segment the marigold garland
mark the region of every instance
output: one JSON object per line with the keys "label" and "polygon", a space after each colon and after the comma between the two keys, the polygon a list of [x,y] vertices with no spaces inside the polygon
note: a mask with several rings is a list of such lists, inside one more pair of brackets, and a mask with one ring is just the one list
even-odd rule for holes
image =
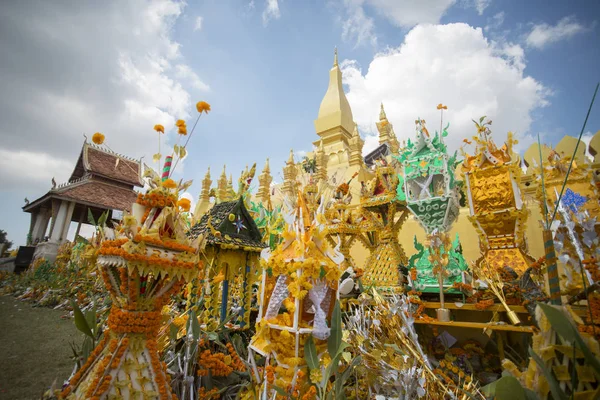
{"label": "marigold garland", "polygon": [[177,203],[177,197],[173,194],[166,194],[155,192],[149,192],[151,193],[143,194],[139,193],[137,198],[136,203],[144,206],[153,208],[156,207],[174,207]]}
{"label": "marigold garland", "polygon": [[133,311],[123,310],[113,306],[109,315],[107,322],[108,325],[111,330],[116,333],[137,333],[156,334],[160,327],[162,318],[160,311]]}
{"label": "marigold garland", "polygon": [[152,265],[159,265],[163,267],[167,267],[185,269],[195,269],[199,266],[198,262],[189,262],[173,260],[170,260],[153,255],[152,256],[148,256],[140,254],[132,254],[121,248],[107,247],[102,247],[97,254],[102,255],[117,256],[131,262],[135,262],[146,263]]}

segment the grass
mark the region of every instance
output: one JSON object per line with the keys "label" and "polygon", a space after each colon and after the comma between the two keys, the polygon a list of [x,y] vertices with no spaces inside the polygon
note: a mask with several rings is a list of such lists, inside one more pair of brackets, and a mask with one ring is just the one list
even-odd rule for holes
{"label": "grass", "polygon": [[13,399],[17,400],[26,399],[40,399],[43,392],[49,389],[52,384],[56,379],[56,388],[62,387],[63,381],[68,378],[74,366],[74,362],[69,358],[73,354],[69,343],[80,345],[83,339],[81,334],[77,331],[72,319],[61,319],[65,311],[42,308],[35,308],[29,303],[23,302],[8,296],[0,296],[0,399]]}

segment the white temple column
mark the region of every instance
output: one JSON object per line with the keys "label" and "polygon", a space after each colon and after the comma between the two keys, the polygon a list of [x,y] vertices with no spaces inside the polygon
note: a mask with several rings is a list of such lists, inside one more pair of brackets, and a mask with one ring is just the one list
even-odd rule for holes
{"label": "white temple column", "polygon": [[29,237],[31,241],[31,243],[35,243],[35,233],[37,230],[40,218],[40,213],[32,212],[30,217],[31,217],[30,227],[29,234],[28,238]]}
{"label": "white temple column", "polygon": [[[31,237],[32,243],[43,240],[46,230],[47,230],[50,217],[50,211],[46,209],[43,209],[35,215],[35,220],[33,228],[31,232]],[[34,217],[32,213],[32,220]]]}
{"label": "white temple column", "polygon": [[56,216],[51,238],[52,242],[61,242],[66,238],[74,209],[75,203],[63,200],[60,205],[58,212]]}
{"label": "white temple column", "polygon": [[65,221],[61,237],[61,242],[67,240],[70,226],[74,211],[75,207],[75,202],[69,202],[68,204],[67,213],[65,217]]}

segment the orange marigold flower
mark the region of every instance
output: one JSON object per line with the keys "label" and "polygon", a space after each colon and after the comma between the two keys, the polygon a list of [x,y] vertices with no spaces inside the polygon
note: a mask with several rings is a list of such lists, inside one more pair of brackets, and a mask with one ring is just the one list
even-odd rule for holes
{"label": "orange marigold flower", "polygon": [[160,133],[164,133],[164,127],[165,126],[158,124],[154,126],[154,130]]}
{"label": "orange marigold flower", "polygon": [[197,111],[201,114],[203,112],[208,113],[210,110],[211,112],[211,106],[207,102],[201,101],[196,104]]}
{"label": "orange marigold flower", "polygon": [[173,189],[177,187],[177,186],[176,182],[172,179],[169,178],[162,182],[162,186],[169,189]]}
{"label": "orange marigold flower", "polygon": [[105,137],[102,133],[98,132],[96,132],[92,137],[93,144],[94,143],[98,145],[102,145],[104,143]]}
{"label": "orange marigold flower", "polygon": [[187,135],[187,128],[184,124],[183,126],[179,126],[178,129],[178,134],[183,135]]}
{"label": "orange marigold flower", "polygon": [[218,275],[213,278],[213,283],[216,284],[217,284],[225,280],[225,277],[222,271]]}
{"label": "orange marigold flower", "polygon": [[184,126],[186,125],[184,120],[180,120],[182,119],[178,120],[177,120],[175,124],[178,127]]}
{"label": "orange marigold flower", "polygon": [[183,198],[178,201],[177,205],[185,211],[189,211],[191,204],[190,200],[186,198]]}

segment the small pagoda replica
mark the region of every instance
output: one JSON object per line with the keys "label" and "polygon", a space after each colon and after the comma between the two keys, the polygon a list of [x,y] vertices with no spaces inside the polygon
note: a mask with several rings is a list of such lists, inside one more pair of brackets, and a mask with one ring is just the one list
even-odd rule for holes
{"label": "small pagoda replica", "polygon": [[[438,292],[441,298],[442,310],[444,306],[444,290],[457,282],[464,283],[466,264],[462,255],[458,256],[455,250],[458,246],[456,242],[450,246],[447,233],[458,216],[459,210],[459,186],[455,180],[456,154],[449,158],[443,139],[447,134],[448,125],[442,131],[431,136],[425,125],[425,121],[419,118],[415,121],[416,127],[416,138],[414,142],[409,139],[407,145],[396,158],[402,165],[401,182],[397,191],[398,199],[406,201],[407,206],[428,235],[428,249],[424,249],[415,239],[415,246],[419,252],[411,258],[411,272],[409,282],[413,288],[421,291]],[[446,107],[441,104],[437,106],[442,113]],[[437,280],[437,285],[432,285],[432,279]],[[439,244],[438,248],[433,248],[435,244]],[[435,257],[438,252],[441,257]]]}
{"label": "small pagoda replica", "polygon": [[89,357],[87,363],[72,377],[62,397],[94,399],[118,397],[129,398],[151,398],[170,399],[175,397],[171,394],[168,375],[159,360],[157,337],[161,322],[161,309],[169,300],[171,295],[181,289],[184,283],[197,275],[201,266],[198,250],[202,235],[192,241],[186,236],[187,217],[183,211],[187,202],[179,203],[178,194],[186,190],[186,186],[177,185],[171,178],[160,182],[157,177],[150,181],[151,189],[144,195],[140,194],[134,206],[134,214],[126,216],[123,224],[116,232],[116,238],[110,238],[110,231],[103,229],[99,231],[100,246],[98,250],[97,265],[113,303],[108,320],[109,331],[104,333],[104,337]]}
{"label": "small pagoda replica", "polygon": [[365,232],[368,246],[372,251],[366,263],[365,272],[361,281],[367,286],[372,286],[385,293],[393,293],[402,291],[404,278],[401,272],[401,267],[406,266],[409,261],[398,241],[398,233],[410,212],[406,207],[406,201],[398,199],[397,194],[399,179],[394,167],[390,165],[383,159],[378,159],[375,164],[375,178],[362,186],[360,204],[364,211],[362,214],[365,218],[360,223],[361,230]]}
{"label": "small pagoda replica", "polygon": [[207,266],[208,276],[200,283],[204,298],[203,323],[217,325],[231,317],[231,324],[235,327],[244,329],[250,327],[250,312],[253,286],[256,282],[260,272],[259,265],[259,254],[267,245],[262,242],[262,236],[250,214],[246,208],[243,195],[236,200],[220,202],[211,208],[190,231],[189,236],[193,238],[204,236],[206,241],[203,257]]}
{"label": "small pagoda replica", "polygon": [[508,139],[502,147],[497,147],[491,136],[491,122],[483,117],[478,122],[474,121],[479,135],[472,137],[476,144],[476,151],[473,156],[466,154],[462,167],[470,212],[470,219],[478,233],[483,256],[476,263],[487,263],[492,271],[510,267],[520,276],[526,271],[535,260],[527,253],[524,232],[528,211],[524,204],[520,190],[521,169],[519,156],[512,151],[514,141],[511,132],[508,133]]}
{"label": "small pagoda replica", "polygon": [[308,377],[307,364],[304,358],[304,343],[310,335],[317,341],[317,347],[322,348],[330,333],[329,322],[334,305],[339,296],[337,288],[341,270],[340,265],[344,259],[342,254],[329,248],[323,223],[323,200],[315,184],[311,182],[298,192],[296,198],[287,198],[284,212],[287,228],[284,234],[284,241],[271,253],[270,249],[263,250],[264,269],[261,286],[259,320],[257,324],[257,331],[250,344],[250,351],[261,355],[266,358],[264,374],[260,374],[255,364],[253,368],[256,379],[261,383],[261,398],[270,398],[275,395],[273,384],[283,388],[300,384],[300,380]]}

